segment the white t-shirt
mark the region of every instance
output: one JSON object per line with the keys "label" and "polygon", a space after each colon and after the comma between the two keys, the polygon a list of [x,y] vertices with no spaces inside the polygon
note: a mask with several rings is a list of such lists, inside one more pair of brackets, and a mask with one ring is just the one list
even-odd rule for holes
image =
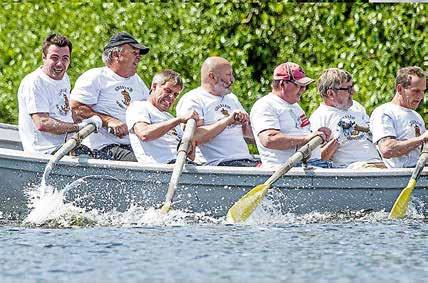
{"label": "white t-shirt", "polygon": [[[245,111],[238,99],[233,93],[228,94],[224,96],[216,96],[209,93],[202,88],[198,87],[185,94],[178,103],[176,108],[177,116],[182,116],[192,110],[196,111],[204,121],[204,125],[211,125],[226,117],[236,110]],[[221,162],[242,159],[253,159],[249,153],[248,148],[243,136],[242,125],[230,125],[224,129],[221,133],[205,144],[199,145],[201,151],[208,165],[217,165]]]}
{"label": "white t-shirt", "polygon": [[[306,135],[311,133],[309,120],[302,109],[297,103],[291,104],[274,94],[270,93],[269,94],[261,98],[253,105],[250,116],[253,132],[256,138],[256,141],[263,167],[273,167],[283,164],[301,147],[297,146],[291,149],[281,150],[267,148],[262,145],[259,138],[259,134],[264,131],[274,129],[278,130],[286,135],[294,136],[301,135]],[[320,150],[318,148],[312,151],[311,158],[320,158]]]}
{"label": "white t-shirt", "polygon": [[22,81],[18,90],[19,116],[19,134],[25,151],[45,153],[50,154],[64,143],[66,134],[57,135],[37,130],[31,117],[31,114],[40,113],[47,113],[52,118],[65,122],[73,123],[72,112],[69,107],[70,89],[70,80],[66,73],[62,80],[54,80],[47,75],[39,68],[26,76]]}
{"label": "white t-shirt", "polygon": [[[377,144],[379,140],[385,137],[394,137],[399,141],[407,140],[424,133],[426,130],[424,121],[421,116],[414,110],[402,107],[390,102],[377,107],[372,114],[370,120],[370,127],[373,134],[373,143]],[[385,164],[391,168],[414,167],[420,155],[420,148],[416,148],[407,154],[399,157],[390,158],[390,159],[383,158]]]}
{"label": "white t-shirt", "polygon": [[[111,116],[125,123],[126,121],[126,107],[133,101],[137,101],[146,100],[149,94],[149,90],[141,78],[136,74],[128,78],[125,78],[118,75],[108,67],[89,69],[78,78],[71,93],[71,99],[91,106],[94,111]],[[107,128],[102,127],[98,133],[93,133],[85,139],[83,143],[91,149],[100,149],[111,144],[130,144],[129,135],[121,138],[107,132]]]}
{"label": "white t-shirt", "polygon": [[314,111],[310,118],[311,128],[314,132],[321,127],[328,127],[332,132],[332,138],[337,138],[340,144],[332,160],[338,167],[345,167],[355,162],[366,161],[380,161],[380,157],[375,146],[372,142],[370,134],[353,130],[353,128],[345,129],[339,125],[341,122],[350,123],[354,123],[359,126],[368,127],[369,125],[369,118],[363,106],[354,100],[352,105],[348,110],[343,110],[322,104]]}
{"label": "white t-shirt", "polygon": [[155,140],[144,142],[134,133],[133,128],[136,123],[140,122],[144,122],[148,124],[154,124],[170,120],[174,118],[170,113],[161,111],[147,101],[136,101],[131,103],[126,112],[126,119],[132,148],[138,161],[146,164],[153,163],[158,163],[165,164],[175,159],[177,155],[177,148],[183,133],[180,126],[178,125],[161,137]]}

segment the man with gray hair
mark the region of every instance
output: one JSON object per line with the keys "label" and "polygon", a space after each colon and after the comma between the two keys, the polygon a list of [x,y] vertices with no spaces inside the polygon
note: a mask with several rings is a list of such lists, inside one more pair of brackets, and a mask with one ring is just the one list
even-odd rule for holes
{"label": "man with gray hair", "polygon": [[318,90],[323,100],[321,104],[310,117],[310,121],[312,129],[316,129],[320,127],[328,127],[332,132],[332,139],[321,148],[321,158],[325,160],[332,160],[337,167],[371,167],[382,166],[380,158],[372,142],[368,127],[369,123],[369,118],[364,107],[352,99],[355,92],[354,85],[351,74],[343,69],[333,68],[329,68],[322,73],[319,79],[318,86]]}
{"label": "man with gray hair", "polygon": [[[154,76],[151,86],[151,94],[147,101],[135,101],[131,103],[126,112],[126,119],[130,137],[131,144],[136,156],[137,160],[146,164],[166,164],[175,163],[178,146],[183,134],[180,124],[185,123],[190,119],[200,120],[197,112],[191,110],[181,116],[175,117],[168,113],[175,100],[183,88],[183,83],[181,77],[175,72],[171,70],[164,70]],[[194,157],[191,152],[189,156]]]}
{"label": "man with gray hair", "polygon": [[414,167],[420,155],[423,144],[428,142],[428,131],[426,131],[425,123],[420,114],[415,111],[423,100],[426,93],[426,73],[419,67],[413,66],[399,69],[397,73],[395,85],[395,94],[391,102],[386,103],[376,108],[373,112],[370,119],[370,125],[373,136],[373,141],[376,145],[386,165],[391,168],[410,167]]}
{"label": "man with gray hair", "polygon": [[103,123],[103,127],[98,133],[90,135],[85,141],[85,145],[93,150],[96,158],[114,160],[137,161],[131,147],[126,122],[126,110],[132,101],[137,101],[146,100],[149,94],[149,91],[143,80],[136,74],[138,63],[140,62],[141,56],[148,53],[149,48],[141,44],[133,37],[129,34],[124,32],[119,32],[113,36],[105,47],[102,56],[105,66],[88,70],[79,77],[71,94],[71,101],[70,105],[77,115],[83,118],[89,117],[95,114],[101,117]]}

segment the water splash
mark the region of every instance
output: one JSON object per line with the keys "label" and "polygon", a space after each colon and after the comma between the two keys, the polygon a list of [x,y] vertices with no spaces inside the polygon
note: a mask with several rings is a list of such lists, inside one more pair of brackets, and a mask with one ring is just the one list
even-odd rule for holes
{"label": "water splash", "polygon": [[[57,228],[65,227],[112,226],[118,227],[153,226],[174,226],[202,224],[228,224],[224,217],[216,218],[203,213],[195,213],[190,211],[172,210],[166,215],[160,214],[159,209],[133,204],[125,211],[118,211],[114,208],[107,210],[90,209],[79,207],[79,201],[91,195],[91,190],[81,190],[83,185],[88,186],[87,179],[96,177],[110,178],[119,182],[121,181],[111,176],[90,175],[76,180],[68,185],[62,190],[58,190],[54,187],[44,184],[43,190],[39,187],[33,189],[29,192],[31,201],[29,205],[31,212],[24,221],[22,225],[33,226],[39,226]],[[366,210],[358,211],[344,211],[333,213],[324,213],[314,212],[303,215],[289,213],[281,214],[287,204],[286,195],[273,191],[258,207],[244,225],[251,225],[302,224],[325,223],[366,222],[380,222],[389,221],[387,212]],[[423,202],[414,197],[410,205],[407,220],[411,221],[425,219]],[[79,190],[80,196],[72,201],[67,196],[68,192],[73,194],[75,189]]]}
{"label": "water splash", "polygon": [[66,201],[67,194],[80,186],[84,185],[89,178],[100,177],[107,177],[120,182],[120,180],[111,176],[90,175],[78,179],[69,184],[62,190],[58,190],[54,187],[42,182],[41,186],[33,188],[28,191],[30,213],[23,222],[23,226],[40,226],[54,228],[70,227],[105,226],[122,226],[126,227],[133,226],[156,225],[172,226],[179,225],[186,225],[200,223],[219,223],[222,221],[201,213],[194,213],[186,211],[172,210],[166,215],[161,214],[159,209],[142,207],[137,205],[131,205],[125,212],[120,212],[115,209],[108,211],[100,211],[96,209],[88,210],[77,206],[76,202],[90,195],[88,191],[86,196],[82,195],[74,201]]}

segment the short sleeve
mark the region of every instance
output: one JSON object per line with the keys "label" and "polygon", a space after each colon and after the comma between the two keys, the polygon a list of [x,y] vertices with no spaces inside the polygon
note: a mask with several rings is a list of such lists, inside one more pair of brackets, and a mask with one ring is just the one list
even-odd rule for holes
{"label": "short sleeve", "polygon": [[48,95],[44,95],[43,91],[44,91],[43,87],[41,85],[38,81],[35,81],[35,82],[31,84],[27,84],[24,89],[25,89],[26,94],[25,92],[24,98],[26,107],[29,114],[42,113],[50,113]]}
{"label": "short sleeve", "polygon": [[99,76],[98,69],[93,69],[84,73],[77,79],[74,87],[71,93],[71,99],[87,105],[93,105],[97,103],[100,89],[98,81],[99,81]]}
{"label": "short sleeve", "polygon": [[276,111],[268,103],[262,102],[256,103],[251,110],[250,117],[253,133],[257,136],[263,131],[270,129],[280,129],[279,119],[278,119]]}
{"label": "short sleeve", "polygon": [[132,102],[127,109],[126,114],[126,121],[129,132],[130,130],[131,132],[136,123],[140,122],[144,122],[148,124],[152,124],[151,123],[149,112],[147,107],[147,103],[143,103],[140,101],[135,101],[137,102]]}
{"label": "short sleeve", "polygon": [[375,110],[372,114],[372,116],[370,122],[370,128],[373,135],[373,143],[376,144],[380,140],[385,137],[396,137],[397,135],[392,117],[391,118],[390,114],[380,110],[381,109],[375,109]]}
{"label": "short sleeve", "polygon": [[204,114],[201,103],[199,103],[197,98],[195,96],[197,95],[193,94],[189,93],[189,94],[184,95],[179,101],[176,108],[176,112],[177,116],[183,116],[187,114],[188,112],[192,111],[196,111],[199,115],[201,119],[204,119]]}

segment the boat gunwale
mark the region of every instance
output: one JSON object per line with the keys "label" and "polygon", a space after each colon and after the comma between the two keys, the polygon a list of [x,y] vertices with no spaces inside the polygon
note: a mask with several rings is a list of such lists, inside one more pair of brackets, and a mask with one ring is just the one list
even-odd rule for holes
{"label": "boat gunwale", "polygon": [[[322,168],[318,168],[304,169],[301,167],[297,168],[293,168],[286,174],[292,176],[333,177],[331,176],[342,177],[359,177],[406,176],[410,176],[412,172],[412,168],[369,169],[359,169],[359,170],[343,168],[326,169]],[[173,168],[173,164],[146,165],[135,162],[90,159],[86,157],[77,157],[65,156],[58,164],[82,167],[96,167],[137,171],[146,171],[171,172]],[[186,165],[184,171],[186,173],[209,174],[244,175],[264,175],[268,176],[272,174],[274,170],[252,167],[204,166]],[[47,163],[50,159],[51,155],[39,154],[35,154],[18,150],[0,148],[0,159],[9,159],[26,162],[25,161],[41,163]],[[425,167],[421,176],[428,175],[428,167]]]}

